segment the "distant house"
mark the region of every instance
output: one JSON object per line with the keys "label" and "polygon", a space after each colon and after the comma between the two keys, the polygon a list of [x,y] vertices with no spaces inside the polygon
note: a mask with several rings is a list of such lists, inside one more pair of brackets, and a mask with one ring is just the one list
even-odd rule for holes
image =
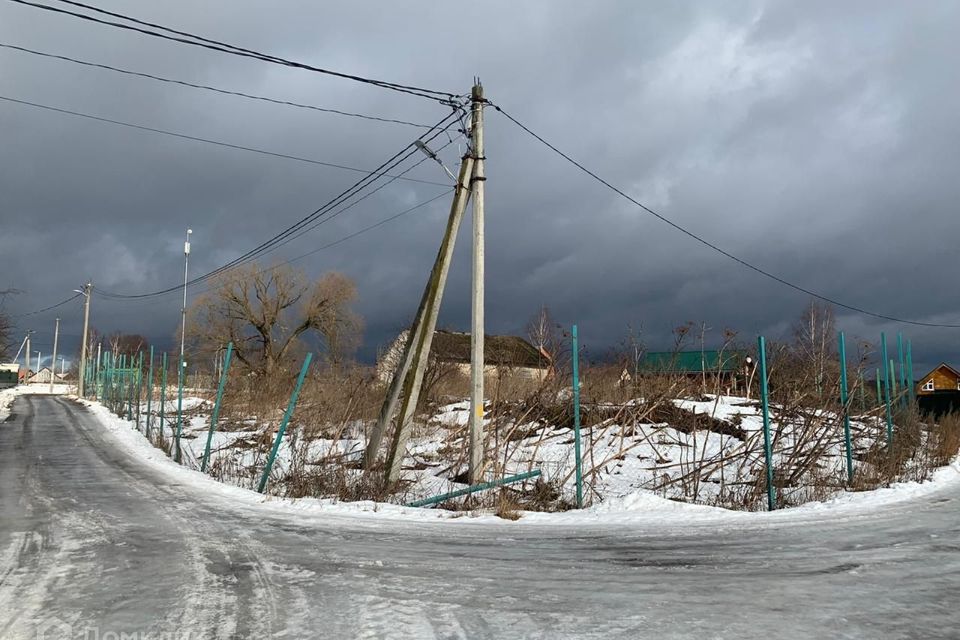
{"label": "distant house", "polygon": [[50,384],[52,375],[55,383],[63,380],[63,375],[53,373],[49,367],[44,366],[39,371],[32,375],[27,380],[28,383],[45,383]]}
{"label": "distant house", "polygon": [[[498,336],[486,335],[484,341],[485,375],[494,375],[507,371],[514,374],[536,380],[542,380],[548,375],[552,365],[552,360],[549,354],[534,346],[522,337],[514,336]],[[471,358],[471,335],[467,333],[437,330],[434,334],[430,352],[431,362],[450,365],[465,375],[469,375]],[[377,376],[383,382],[389,382],[399,362],[408,339],[409,331],[404,330],[377,361]]]}
{"label": "distant house", "polygon": [[621,382],[631,381],[635,372],[639,377],[661,376],[681,376],[692,379],[707,379],[712,385],[718,381],[731,392],[743,389],[753,366],[753,359],[743,351],[691,350],[689,351],[647,352],[640,357],[635,366],[635,371],[624,370],[621,376]]}
{"label": "distant house", "polygon": [[948,392],[957,393],[960,389],[960,372],[945,363],[942,363],[935,368],[919,380],[916,385],[916,394],[919,396],[927,396],[939,393]]}
{"label": "distant house", "polygon": [[915,385],[918,407],[922,413],[929,413],[940,415],[960,409],[960,372],[946,363],[942,363],[919,379]]}

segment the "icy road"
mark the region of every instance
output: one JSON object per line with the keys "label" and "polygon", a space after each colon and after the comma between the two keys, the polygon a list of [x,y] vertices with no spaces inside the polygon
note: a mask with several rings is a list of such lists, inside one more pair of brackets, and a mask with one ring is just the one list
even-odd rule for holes
{"label": "icy road", "polygon": [[637,526],[547,526],[518,523],[414,522],[276,512],[224,498],[138,460],[85,407],[57,396],[20,396],[0,429],[0,638],[132,638],[873,638],[960,638],[960,490],[957,483],[916,499],[837,517],[816,512],[776,521],[758,517],[672,525],[662,522]]}

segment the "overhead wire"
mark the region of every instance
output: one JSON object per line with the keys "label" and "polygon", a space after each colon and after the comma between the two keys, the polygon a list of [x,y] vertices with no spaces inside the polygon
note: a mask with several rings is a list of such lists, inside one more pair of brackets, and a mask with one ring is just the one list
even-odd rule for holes
{"label": "overhead wire", "polygon": [[11,315],[10,318],[13,319],[37,315],[61,307],[82,296],[84,294],[78,293],[70,297],[57,303],[41,309],[23,313]]}
{"label": "overhead wire", "polygon": [[[267,54],[158,24],[145,21],[123,14],[109,11],[84,3],[67,0],[53,0],[69,5],[122,20],[133,24],[120,23],[65,9],[27,0],[8,0],[15,3],[43,10],[75,17],[84,20],[135,32],[162,39],[289,67],[302,69],[383,88],[445,103],[457,97],[455,93],[430,89],[380,80],[332,70]],[[167,32],[165,34],[151,29]]]}
{"label": "overhead wire", "polygon": [[[283,153],[196,136],[171,131],[148,126],[131,123],[44,104],[0,95],[0,100],[41,109],[134,129],[202,143],[274,157],[354,172],[368,174],[370,170]],[[412,178],[402,178],[407,181],[438,186],[446,186],[446,184],[435,181],[423,180]]]}
{"label": "overhead wire", "polygon": [[94,68],[102,69],[132,76],[214,92],[225,95],[234,96],[281,105],[379,122],[397,124],[427,129],[430,125],[392,118],[375,116],[274,98],[185,81],[88,61],[68,56],[41,51],[7,43],[0,42],[0,48],[8,49]]}
{"label": "overhead wire", "polygon": [[[209,272],[188,281],[187,285],[193,285],[213,277],[232,267],[248,262],[265,253],[273,246],[281,246],[294,237],[298,237],[313,228],[310,224],[350,198],[358,194],[364,189],[380,178],[389,175],[380,171],[386,167],[394,167],[417,152],[415,145],[412,141],[380,166],[314,211],[276,235],[231,261]],[[456,111],[442,119],[428,132],[417,139],[428,143],[443,133],[456,122]],[[138,294],[120,294],[100,291],[100,294],[120,299],[139,299],[161,295],[179,290],[182,285],[178,284],[161,290]],[[390,176],[391,182],[401,176]],[[447,123],[447,119],[454,122]]]}
{"label": "overhead wire", "polygon": [[[453,190],[442,192],[390,216],[302,254],[265,268],[264,271],[272,271],[306,258],[346,242],[359,236],[374,230],[407,215],[423,208],[449,195]],[[117,298],[94,288],[94,294],[111,301],[127,301],[122,298]],[[194,292],[201,294],[209,291],[209,286]],[[179,293],[179,288],[169,292],[168,294]],[[209,285],[209,281],[200,285]]]}
{"label": "overhead wire", "polygon": [[810,289],[789,281],[747,261],[722,248],[680,225],[635,199],[548,141],[512,116],[501,107],[488,100],[489,105],[515,125],[584,173],[620,196],[681,233],[743,266],[773,281],[822,301],[841,308],[864,315],[893,322],[917,326],[941,328],[960,328],[960,324],[933,323],[900,318],[876,312],[820,294]]}

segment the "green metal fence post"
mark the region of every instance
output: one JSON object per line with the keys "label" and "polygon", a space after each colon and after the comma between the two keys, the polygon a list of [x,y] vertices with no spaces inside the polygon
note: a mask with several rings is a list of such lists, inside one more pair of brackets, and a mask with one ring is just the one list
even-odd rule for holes
{"label": "green metal fence post", "polygon": [[138,351],[138,357],[135,375],[136,385],[136,421],[138,431],[140,428],[142,413],[142,393],[143,389],[142,380],[142,375],[143,353]]}
{"label": "green metal fence post", "polygon": [[185,372],[185,356],[178,358],[178,388],[177,411],[177,416],[174,440],[174,459],[177,463],[181,461],[181,437],[183,421],[182,410],[183,392]]}
{"label": "green metal fence post", "polygon": [[908,384],[910,401],[912,405],[916,403],[916,397],[915,382],[912,359],[912,345],[909,339],[907,341],[907,364]]}
{"label": "green metal fence post", "polygon": [[578,328],[575,323],[572,327],[572,371],[573,385],[572,389],[574,409],[574,437],[576,484],[576,499],[578,508],[583,508],[583,487],[581,441],[580,408],[579,358],[578,335]]}
{"label": "green metal fence post", "polygon": [[159,426],[161,443],[164,436],[165,416],[165,402],[167,390],[167,377],[168,361],[167,354],[165,351],[162,355],[161,376],[161,386],[160,405]]}
{"label": "green metal fence post", "polygon": [[892,382],[890,372],[886,338],[884,333],[881,333],[881,357],[884,374],[884,399],[886,416],[887,442],[888,446],[892,445],[893,431],[893,425],[891,405],[891,384]]}
{"label": "green metal fence post", "polygon": [[414,501],[407,504],[406,507],[419,507],[428,506],[440,503],[453,498],[474,493],[540,476],[541,470],[533,470],[531,471],[491,481],[481,483],[435,496]]}
{"label": "green metal fence post", "polygon": [[258,487],[258,492],[264,493],[283,436],[288,422],[292,415],[301,387],[303,383],[312,358],[312,353],[308,353],[304,361],[293,392],[289,401],[288,406],[280,424],[273,446],[270,453]]}
{"label": "green metal fence post", "polygon": [[205,472],[211,452],[211,445],[212,439],[218,420],[221,404],[225,389],[233,348],[233,344],[231,340],[228,344],[224,360],[224,363],[218,387],[217,395],[213,411],[211,416],[211,420],[201,465],[201,472]]}
{"label": "green metal fence post", "polygon": [[145,430],[146,437],[149,441],[151,435],[152,417],[152,405],[154,374],[153,368],[154,364],[154,346],[151,344],[150,349],[147,390],[147,412]]}
{"label": "green metal fence post", "polygon": [[768,509],[772,511],[776,508],[776,496],[774,484],[774,473],[772,455],[772,442],[770,430],[769,409],[769,398],[768,379],[765,344],[764,336],[759,336],[758,341],[761,401],[764,439],[764,452],[765,456]]}
{"label": "green metal fence post", "polygon": [[897,337],[898,360],[899,366],[899,388],[901,392],[899,399],[899,404],[901,408],[905,408],[907,402],[906,391],[906,373],[902,332],[898,332]]}
{"label": "green metal fence post", "polygon": [[839,334],[840,381],[840,397],[844,423],[844,435],[846,455],[846,466],[848,483],[853,481],[853,475],[852,440],[848,402],[847,375],[847,368],[845,342],[845,336],[842,330]]}

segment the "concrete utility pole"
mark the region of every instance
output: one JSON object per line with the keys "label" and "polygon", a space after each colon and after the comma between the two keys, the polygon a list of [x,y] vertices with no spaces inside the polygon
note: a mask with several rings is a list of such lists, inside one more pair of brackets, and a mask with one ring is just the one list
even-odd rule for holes
{"label": "concrete utility pole", "polygon": [[55,334],[53,348],[53,352],[50,371],[51,371],[51,380],[49,390],[52,394],[54,390],[55,375],[57,352],[58,346],[59,324],[60,319],[56,317]]}
{"label": "concrete utility pole", "polygon": [[37,371],[35,371],[35,374],[38,374],[41,366],[41,362],[42,352],[38,350],[37,355]]}
{"label": "concrete utility pole", "polygon": [[31,351],[31,342],[30,335],[32,334],[32,330],[28,330],[27,334],[26,345],[26,361],[27,377],[29,378],[30,367]]}
{"label": "concrete utility pole", "polygon": [[84,320],[82,336],[82,341],[78,379],[78,395],[82,398],[85,394],[85,378],[87,361],[89,317],[91,293],[92,293],[92,283],[88,282],[84,287],[82,292],[85,296],[84,313]]}
{"label": "concrete utility pole", "polygon": [[[408,342],[402,361],[396,369],[381,417],[387,416],[383,427],[392,415],[392,408],[386,405],[392,400],[395,405],[401,384],[404,394],[387,461],[387,482],[392,483],[398,481],[411,425],[419,398],[424,373],[427,365],[439,311],[456,239],[469,197],[469,178],[472,174],[473,162],[472,157],[463,157],[449,217],[441,246],[427,288],[425,299],[414,325],[408,336]],[[372,434],[367,453],[375,457],[382,433],[381,429]]]}
{"label": "concrete utility pole", "polygon": [[471,358],[471,411],[469,423],[469,483],[474,484],[480,482],[483,453],[484,377],[484,268],[485,264],[484,247],[484,185],[485,181],[484,162],[483,113],[484,103],[483,88],[478,79],[472,89],[472,114],[471,133],[474,164],[471,185],[473,204],[473,256]]}
{"label": "concrete utility pole", "polygon": [[[481,473],[483,453],[482,434],[483,420],[484,324],[483,318],[484,244],[484,183],[483,108],[485,103],[482,87],[477,80],[472,92],[471,150],[462,160],[445,233],[413,324],[409,330],[402,354],[397,364],[377,423],[370,435],[364,459],[365,470],[371,470],[375,465],[380,444],[399,402],[400,408],[386,464],[386,481],[392,484],[398,479],[430,352],[440,306],[458,231],[469,200],[474,197],[473,224],[473,285],[472,308],[473,326],[471,342],[471,398],[469,475],[471,482],[476,482]],[[440,162],[435,153],[421,143],[417,146],[431,158]]]}

